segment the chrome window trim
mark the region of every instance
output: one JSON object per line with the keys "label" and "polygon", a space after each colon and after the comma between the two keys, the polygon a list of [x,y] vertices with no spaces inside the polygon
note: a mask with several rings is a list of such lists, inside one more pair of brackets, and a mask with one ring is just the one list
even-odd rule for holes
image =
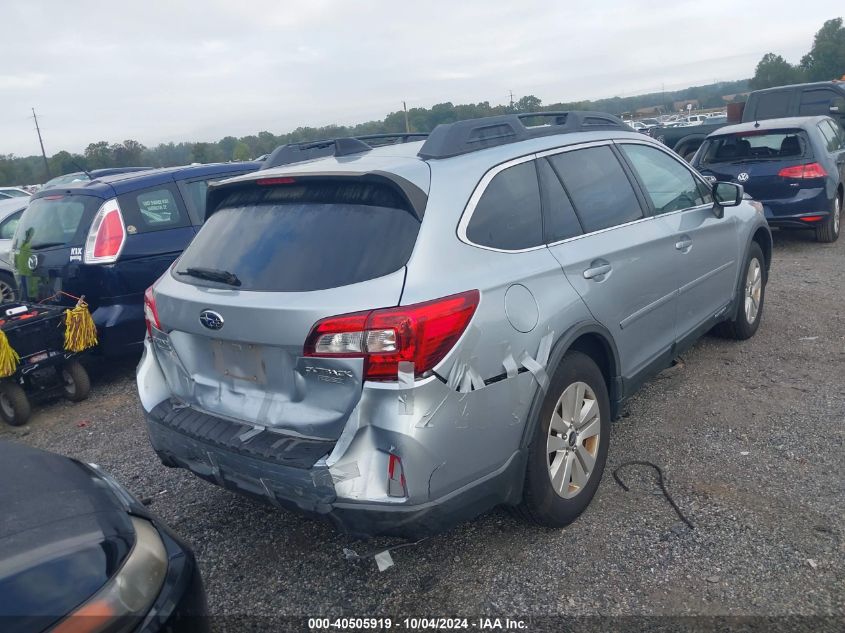
{"label": "chrome window trim", "polygon": [[708,203],[657,215],[647,215],[641,218],[595,231],[585,233],[553,242],[518,250],[502,249],[475,243],[467,237],[466,230],[481,197],[492,179],[507,168],[532,160],[592,147],[631,144],[645,145],[661,151],[680,164],[699,182],[707,187],[713,189],[697,172],[670,150],[658,142],[641,139],[607,139],[574,144],[542,151],[512,159],[495,166],[486,172],[474,189],[460,219],[457,229],[457,234],[460,241],[474,247],[495,252],[513,254],[530,252],[563,244],[647,221],[696,210],[712,208],[713,203]]}
{"label": "chrome window trim", "polygon": [[[526,155],[498,164],[487,171],[476,186],[463,212],[457,228],[457,235],[460,241],[471,246],[489,251],[512,254],[530,252],[546,248],[550,245],[545,242],[536,246],[523,249],[504,249],[478,244],[472,241],[467,237],[466,232],[469,223],[481,198],[490,182],[493,178],[504,170],[522,163],[535,160],[539,158],[560,153],[597,146],[612,145],[612,139],[593,141],[556,148]],[[610,229],[640,221],[647,218],[641,218],[633,222],[615,226]],[[593,232],[574,237],[582,237],[597,233]]]}
{"label": "chrome window trim", "polygon": [[547,244],[549,248],[556,246],[607,232],[656,219],[663,216],[645,216],[645,217],[621,224],[616,225],[587,233],[585,233]]}
{"label": "chrome window trim", "polygon": [[470,240],[466,234],[468,225],[482,196],[490,182],[497,175],[508,168],[537,159],[537,154],[530,154],[509,160],[493,167],[484,174],[471,195],[457,227],[457,233],[459,240],[469,245],[479,248],[496,252],[509,253],[523,253],[541,249],[546,247],[545,243],[536,246],[523,249],[504,249],[478,244]]}

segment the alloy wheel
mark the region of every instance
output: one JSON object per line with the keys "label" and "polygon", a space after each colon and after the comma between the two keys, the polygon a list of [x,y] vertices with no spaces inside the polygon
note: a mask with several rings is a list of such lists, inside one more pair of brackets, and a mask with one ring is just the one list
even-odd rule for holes
{"label": "alloy wheel", "polygon": [[746,277],[744,305],[746,320],[749,325],[755,323],[759,311],[762,294],[762,269],[759,261],[755,256],[749,263]]}
{"label": "alloy wheel", "polygon": [[572,498],[583,490],[593,472],[599,448],[601,421],[599,403],[593,390],[585,382],[576,382],[569,385],[563,392],[553,409],[547,441],[548,469],[552,487],[558,495],[564,498]]}

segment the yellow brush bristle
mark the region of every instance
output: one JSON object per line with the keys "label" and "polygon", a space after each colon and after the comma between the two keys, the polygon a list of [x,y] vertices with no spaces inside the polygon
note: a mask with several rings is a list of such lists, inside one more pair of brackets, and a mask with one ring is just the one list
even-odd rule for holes
{"label": "yellow brush bristle", "polygon": [[75,308],[66,310],[65,315],[65,333],[64,346],[65,350],[73,352],[80,352],[94,346],[98,343],[96,327],[89,311],[87,305],[84,301],[80,300]]}
{"label": "yellow brush bristle", "polygon": [[5,333],[0,329],[0,377],[7,377],[13,375],[16,371],[20,359],[18,354],[11,346]]}

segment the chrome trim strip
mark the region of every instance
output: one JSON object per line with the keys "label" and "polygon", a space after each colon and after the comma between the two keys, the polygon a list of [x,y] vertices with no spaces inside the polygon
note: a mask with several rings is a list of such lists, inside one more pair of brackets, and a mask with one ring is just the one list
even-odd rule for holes
{"label": "chrome trim strip", "polygon": [[689,290],[733,265],[736,260],[731,260],[714,269],[694,280],[680,287],[679,292],[681,294]]}
{"label": "chrome trim strip", "polygon": [[672,299],[676,298],[679,294],[679,290],[675,289],[670,293],[636,311],[624,319],[620,323],[620,329],[624,329],[635,321],[646,315],[648,313],[661,306]]}

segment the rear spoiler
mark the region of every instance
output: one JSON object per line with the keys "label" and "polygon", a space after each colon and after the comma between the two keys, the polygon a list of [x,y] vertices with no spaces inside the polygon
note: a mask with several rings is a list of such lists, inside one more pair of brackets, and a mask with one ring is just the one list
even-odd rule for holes
{"label": "rear spoiler", "polygon": [[381,171],[359,172],[311,172],[304,174],[294,174],[262,177],[261,171],[251,173],[251,178],[245,180],[241,179],[231,182],[210,183],[207,195],[206,214],[205,221],[217,210],[219,206],[228,195],[237,191],[246,191],[253,190],[259,186],[264,186],[260,181],[285,180],[290,182],[280,185],[284,186],[298,182],[304,183],[348,179],[379,183],[391,187],[407,201],[411,212],[418,220],[422,221],[427,203],[427,193],[415,184],[403,177],[393,173]]}

